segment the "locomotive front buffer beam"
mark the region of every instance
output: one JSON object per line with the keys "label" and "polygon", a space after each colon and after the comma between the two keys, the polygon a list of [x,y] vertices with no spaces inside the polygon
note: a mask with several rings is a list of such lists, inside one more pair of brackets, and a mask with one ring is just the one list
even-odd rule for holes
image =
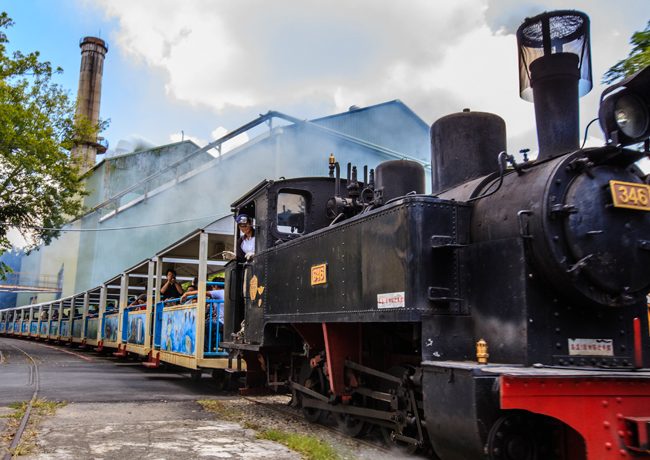
{"label": "locomotive front buffer beam", "polygon": [[518,458],[537,458],[582,460],[605,459],[650,459],[650,371],[616,372],[595,376],[593,372],[575,369],[534,368],[494,364],[480,366],[467,362],[429,362],[423,362],[424,411],[427,417],[427,427],[433,448],[440,457],[463,459],[487,458],[491,460]]}

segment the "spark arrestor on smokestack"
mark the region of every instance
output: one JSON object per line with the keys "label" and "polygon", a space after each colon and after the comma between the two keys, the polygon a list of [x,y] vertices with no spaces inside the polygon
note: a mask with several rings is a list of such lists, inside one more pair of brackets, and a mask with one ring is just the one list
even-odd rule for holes
{"label": "spark arrestor on smokestack", "polygon": [[[77,116],[83,115],[89,119],[93,126],[97,125],[99,118],[104,58],[108,51],[108,47],[104,40],[96,37],[85,37],[80,40],[81,55],[82,55],[79,80]],[[106,146],[99,143],[97,139],[93,138],[75,147],[72,151],[71,156],[82,159],[81,169],[84,173],[94,166],[97,153],[102,153],[106,152]]]}
{"label": "spark arrestor on smokestack", "polygon": [[571,151],[579,149],[579,98],[589,93],[593,86],[590,52],[589,19],[583,12],[565,10],[546,13],[528,19],[518,28],[517,35],[519,54],[520,92],[521,98],[528,101],[534,101],[538,135],[539,150],[538,161]]}

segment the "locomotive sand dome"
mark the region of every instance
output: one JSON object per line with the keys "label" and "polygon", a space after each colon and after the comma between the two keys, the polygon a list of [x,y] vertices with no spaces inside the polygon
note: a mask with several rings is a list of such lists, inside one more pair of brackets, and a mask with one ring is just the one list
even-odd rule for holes
{"label": "locomotive sand dome", "polygon": [[381,191],[384,203],[398,197],[404,196],[408,194],[423,194],[426,192],[425,175],[424,167],[419,163],[406,160],[396,160],[382,163],[377,166],[375,174],[376,180],[376,190]]}

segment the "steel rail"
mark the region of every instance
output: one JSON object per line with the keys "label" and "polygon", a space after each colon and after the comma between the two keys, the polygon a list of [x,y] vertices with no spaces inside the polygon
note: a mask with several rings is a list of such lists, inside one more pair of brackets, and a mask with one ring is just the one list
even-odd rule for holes
{"label": "steel rail", "polygon": [[32,365],[33,373],[30,373],[30,383],[33,377],[35,384],[35,390],[24,416],[23,417],[18,429],[14,436],[13,441],[3,460],[10,460],[13,456],[13,452],[17,448],[30,415],[33,404],[37,398],[39,390],[39,379],[38,368],[36,362],[27,352],[16,346],[8,344],[13,348],[23,353],[28,359]]}

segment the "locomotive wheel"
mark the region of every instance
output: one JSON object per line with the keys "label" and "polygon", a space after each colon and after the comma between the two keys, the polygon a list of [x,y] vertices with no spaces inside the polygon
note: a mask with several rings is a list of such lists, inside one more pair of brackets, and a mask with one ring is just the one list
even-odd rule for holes
{"label": "locomotive wheel", "polygon": [[[391,439],[391,436],[394,430],[388,427],[380,426],[381,431],[384,439],[389,448],[395,453],[402,456],[410,456],[416,454],[419,448],[416,444]],[[396,366],[389,369],[386,373],[396,377],[403,377],[408,371],[407,366]],[[380,387],[380,391],[386,393],[390,390],[396,390],[399,386],[397,383],[386,380],[382,380]],[[405,428],[402,434],[414,438],[418,439],[418,430],[414,427],[405,427]],[[382,402],[381,401],[380,408],[384,410],[388,410],[388,403]]]}
{"label": "locomotive wheel", "polygon": [[198,381],[201,379],[202,375],[202,370],[200,369],[196,369],[198,370],[191,370],[190,372],[190,376],[192,381]]}
{"label": "locomotive wheel", "polygon": [[[300,384],[314,391],[324,395],[327,394],[327,384],[321,368],[312,369],[308,361],[301,367],[300,380]],[[303,407],[302,412],[305,419],[311,423],[318,423],[322,424],[326,421],[330,411],[308,407]],[[301,394],[301,400],[313,399],[305,394]]]}
{"label": "locomotive wheel", "polygon": [[[350,437],[362,438],[368,433],[371,427],[370,423],[360,419],[353,415],[339,412],[332,412],[341,432]],[[341,404],[359,407],[366,407],[366,397],[359,395],[353,395],[348,401]]]}
{"label": "locomotive wheel", "polygon": [[534,417],[526,413],[517,413],[508,415],[500,418],[492,427],[488,436],[488,443],[487,447],[489,460],[535,460],[540,458],[540,443],[536,436],[541,431]]}

